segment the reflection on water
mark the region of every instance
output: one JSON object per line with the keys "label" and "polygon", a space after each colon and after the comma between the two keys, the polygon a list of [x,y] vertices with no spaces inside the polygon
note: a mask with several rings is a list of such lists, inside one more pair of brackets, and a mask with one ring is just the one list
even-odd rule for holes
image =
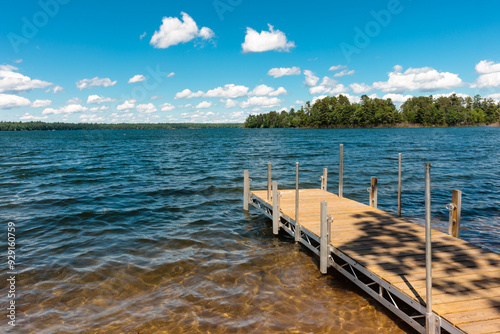
{"label": "reflection on water", "polygon": [[[379,176],[379,207],[392,212],[396,211],[397,153],[403,152],[403,214],[419,222],[423,219],[423,161],[431,161],[433,165],[433,217],[438,228],[446,229],[447,213],[444,207],[451,199],[451,189],[463,189],[463,238],[500,252],[500,174],[498,169],[500,136],[499,128],[470,128],[465,129],[319,130],[237,130],[95,131],[16,133],[0,133],[0,207],[2,227],[10,220],[17,224],[19,266],[18,285],[18,325],[12,333],[384,333],[404,333],[410,329],[387,312],[380,305],[337,274],[321,276],[315,257],[285,237],[273,238],[269,221],[254,210],[245,215],[241,208],[243,169],[250,169],[253,188],[265,188],[267,161],[273,162],[273,176],[285,187],[294,185],[295,160],[301,162],[301,187],[319,187],[318,178],[324,166],[329,168],[329,189],[336,189],[337,146],[344,142],[344,196],[366,203],[369,176]],[[7,285],[0,285],[0,300],[5,306]]]}

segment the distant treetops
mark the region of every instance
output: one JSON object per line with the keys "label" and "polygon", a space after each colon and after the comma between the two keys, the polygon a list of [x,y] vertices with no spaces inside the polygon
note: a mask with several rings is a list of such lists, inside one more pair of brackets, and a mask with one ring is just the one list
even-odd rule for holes
{"label": "distant treetops", "polygon": [[245,128],[331,128],[352,127],[403,126],[412,124],[424,126],[463,126],[488,124],[500,122],[500,105],[496,100],[483,98],[478,95],[464,98],[454,94],[435,98],[431,96],[412,97],[402,104],[398,110],[391,99],[385,99],[373,98],[363,95],[359,103],[351,103],[346,96],[342,95],[322,98],[317,100],[312,106],[309,101],[296,112],[293,108],[288,112],[284,111],[280,112],[272,111],[265,114],[248,116],[244,124]]}

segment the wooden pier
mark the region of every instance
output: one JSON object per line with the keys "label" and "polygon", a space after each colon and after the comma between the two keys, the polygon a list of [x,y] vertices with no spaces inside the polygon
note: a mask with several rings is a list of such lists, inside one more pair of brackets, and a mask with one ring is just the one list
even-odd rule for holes
{"label": "wooden pier", "polygon": [[[326,171],[324,171],[321,189],[298,189],[298,167],[297,163],[297,189],[278,190],[276,181],[272,182],[273,187],[265,190],[250,190],[248,172],[245,170],[245,184],[244,205],[247,210],[249,203],[273,220],[273,231],[276,235],[280,229],[288,233],[320,257],[320,271],[326,274],[329,267],[333,267],[397,315],[420,333],[500,333],[500,255],[439,231],[431,230],[432,252],[430,242],[426,253],[426,231],[424,227],[383,211],[376,208],[376,179],[372,180],[370,206],[342,197],[341,187],[338,195],[326,191]],[[455,221],[452,212],[450,222],[459,225],[455,209]],[[428,266],[432,259],[432,278]],[[271,187],[270,165],[268,182]],[[432,294],[426,295],[432,285]]]}

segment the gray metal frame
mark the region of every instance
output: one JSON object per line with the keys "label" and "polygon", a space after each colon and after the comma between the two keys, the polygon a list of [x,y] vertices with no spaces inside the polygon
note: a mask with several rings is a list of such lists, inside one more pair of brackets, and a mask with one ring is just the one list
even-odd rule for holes
{"label": "gray metal frame", "polygon": [[[350,257],[334,246],[330,245],[328,255],[328,267],[334,268],[387,308],[420,333],[425,333],[425,323],[426,307],[405,294],[377,275],[370,271]],[[279,227],[295,238],[295,240],[299,239],[302,244],[318,256],[320,255],[320,238],[313,233],[302,226],[299,230],[300,238],[295,237],[296,225],[295,220],[280,212]],[[269,218],[272,219],[273,215],[273,207],[259,198],[251,194],[250,199],[250,204],[256,208]],[[441,318],[441,328],[452,334],[467,334],[453,325],[446,320],[446,319]]]}

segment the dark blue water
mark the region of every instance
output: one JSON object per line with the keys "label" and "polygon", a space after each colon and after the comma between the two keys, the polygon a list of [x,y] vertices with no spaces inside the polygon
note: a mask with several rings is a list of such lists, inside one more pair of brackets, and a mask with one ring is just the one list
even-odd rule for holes
{"label": "dark blue water", "polygon": [[[105,333],[261,333],[290,331],[324,333],[402,333],[408,329],[375,302],[338,276],[320,276],[314,256],[283,238],[273,238],[269,221],[254,210],[245,215],[242,210],[243,169],[250,169],[253,189],[266,188],[267,162],[273,163],[273,179],[278,180],[281,188],[295,187],[295,161],[300,163],[301,188],[319,187],[323,167],[329,168],[328,188],[336,194],[338,187],[338,144],[344,143],[344,196],[367,204],[370,176],[377,176],[379,185],[378,207],[391,213],[397,210],[397,155],[403,153],[403,216],[421,224],[424,216],[424,161],[432,164],[432,210],[434,227],[447,230],[448,212],[445,207],[450,202],[453,188],[463,190],[461,238],[500,253],[500,128],[476,128],[295,130],[291,129],[247,130],[243,129],[111,131],[0,132],[0,221],[3,228],[1,276],[7,277],[7,222],[16,223],[17,284],[16,288],[17,326],[9,332],[24,333],[94,332]],[[0,301],[5,308],[8,285],[0,284]],[[9,330],[5,310],[0,327],[4,332]]]}

